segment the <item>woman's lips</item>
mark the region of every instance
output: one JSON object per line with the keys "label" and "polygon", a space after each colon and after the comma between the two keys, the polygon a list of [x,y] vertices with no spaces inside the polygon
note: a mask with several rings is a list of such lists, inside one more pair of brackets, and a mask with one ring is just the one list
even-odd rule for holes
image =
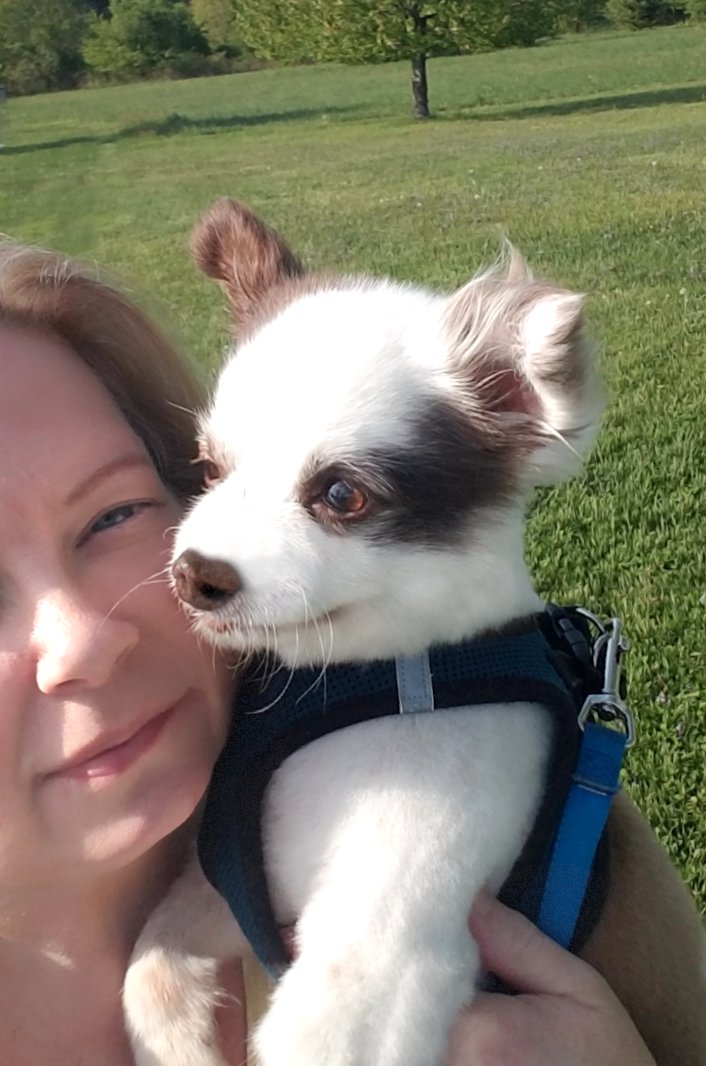
{"label": "woman's lips", "polygon": [[116,775],[128,767],[153,746],[167,722],[174,712],[175,707],[171,707],[148,721],[126,740],[103,749],[98,752],[48,775],[50,779],[89,779]]}

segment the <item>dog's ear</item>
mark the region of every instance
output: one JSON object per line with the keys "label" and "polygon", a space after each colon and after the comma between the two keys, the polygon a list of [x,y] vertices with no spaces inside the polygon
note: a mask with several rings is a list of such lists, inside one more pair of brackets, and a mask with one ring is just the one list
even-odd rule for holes
{"label": "dog's ear", "polygon": [[445,315],[451,370],[471,404],[496,432],[509,435],[508,439],[526,459],[528,477],[534,484],[551,483],[575,468],[577,459],[593,438],[602,407],[602,395],[595,368],[595,347],[585,333],[582,296],[533,277],[519,253],[510,248],[501,264],[472,280],[451,298]]}
{"label": "dog's ear", "polygon": [[191,252],[197,264],[204,273],[220,282],[226,292],[235,317],[241,325],[246,325],[265,295],[276,286],[304,273],[303,265],[281,237],[243,205],[231,199],[224,198],[215,202],[196,226],[191,236],[190,244]]}

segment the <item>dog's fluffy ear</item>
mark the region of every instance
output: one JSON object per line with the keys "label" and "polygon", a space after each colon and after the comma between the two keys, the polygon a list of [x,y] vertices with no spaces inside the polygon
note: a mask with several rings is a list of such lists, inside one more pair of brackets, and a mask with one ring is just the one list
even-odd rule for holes
{"label": "dog's fluffy ear", "polygon": [[241,325],[247,325],[265,295],[277,285],[304,274],[303,265],[281,237],[241,203],[226,197],[215,202],[196,226],[191,237],[190,246],[193,257],[202,271],[221,283],[227,295],[235,317]]}
{"label": "dog's fluffy ear", "polygon": [[445,323],[450,343],[450,368],[472,406],[488,419],[495,431],[507,435],[526,459],[528,478],[535,484],[551,483],[575,469],[581,453],[593,439],[602,407],[602,393],[596,376],[595,347],[585,333],[582,296],[534,278],[518,252],[509,248],[501,264],[475,278],[450,298]]}

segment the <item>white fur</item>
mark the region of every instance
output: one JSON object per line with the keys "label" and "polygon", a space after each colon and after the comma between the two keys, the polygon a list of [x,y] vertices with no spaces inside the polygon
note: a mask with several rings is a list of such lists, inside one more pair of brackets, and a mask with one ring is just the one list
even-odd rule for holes
{"label": "white fur", "polygon": [[394,721],[378,720],[323,739],[293,755],[271,784],[265,815],[266,838],[272,858],[268,870],[278,914],[287,922],[299,915],[297,938],[300,954],[275,991],[271,1007],[256,1037],[261,1060],[266,1064],[292,1064],[428,1066],[441,1061],[451,1026],[461,1007],[471,999],[479,963],[466,926],[472,898],[485,883],[495,890],[503,883],[530,827],[539,798],[546,754],[540,712],[524,704],[507,712],[497,724],[497,707],[475,709],[471,719],[460,710]]}
{"label": "white fur", "polygon": [[[193,612],[197,630],[218,644],[278,654],[289,665],[388,657],[459,639],[539,608],[522,556],[522,510],[528,484],[550,479],[574,461],[560,437],[572,431],[583,446],[599,408],[589,372],[583,384],[563,393],[555,372],[562,361],[586,357],[567,336],[578,319],[577,297],[555,291],[540,297],[508,323],[517,277],[486,291],[487,274],[452,298],[380,281],[304,295],[263,326],[227,363],[202,430],[208,448],[222,469],[223,480],[198,501],[178,532],[175,557],[187,549],[231,563],[242,578],[242,589],[228,605],[212,612]],[[523,704],[378,720],[330,735],[292,755],[272,779],[266,798],[263,829],[269,881],[279,922],[296,924],[298,957],[279,984],[256,1040],[262,1066],[440,1066],[457,1011],[472,999],[479,961],[466,926],[470,905],[482,886],[497,890],[514,864],[539,806],[547,756],[547,732],[543,710]],[[526,428],[531,415],[522,410],[493,414],[482,380],[484,358],[497,369],[499,353],[483,346],[502,327],[511,339],[504,357],[534,392],[543,429],[532,447],[518,445],[516,503],[473,513],[453,544],[378,543],[354,531],[333,532],[317,523],[297,499],[296,484],[313,456],[337,459],[397,445],[412,433],[412,416],[429,397],[444,397],[500,434]],[[186,886],[177,885],[144,932],[124,993],[139,1066],[221,1066],[207,1004],[217,1000],[215,973],[200,939],[232,946],[236,939],[222,910],[191,927],[198,908],[198,875],[191,871]],[[453,335],[465,300],[473,305],[471,326]],[[152,993],[166,983],[173,987],[164,999]]]}
{"label": "white fur", "polygon": [[225,902],[206,881],[194,857],[150,920],[136,944],[123,988],[123,996],[127,1025],[135,1053],[136,1066],[228,1066],[219,1051],[214,1012],[222,997],[217,976],[221,962],[241,956],[248,947]]}

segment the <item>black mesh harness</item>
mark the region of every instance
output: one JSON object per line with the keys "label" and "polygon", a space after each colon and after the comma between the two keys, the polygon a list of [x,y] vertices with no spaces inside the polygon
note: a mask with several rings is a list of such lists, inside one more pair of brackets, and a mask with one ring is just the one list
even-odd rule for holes
{"label": "black mesh harness", "polygon": [[[295,670],[282,669],[265,683],[255,667],[239,688],[231,731],[214,771],[199,838],[199,854],[206,875],[227,902],[261,962],[274,975],[280,974],[290,961],[274,917],[266,881],[261,830],[262,800],[271,776],[291,753],[328,733],[379,717],[400,715],[400,697],[395,660]],[[571,784],[582,735],[577,719],[588,695],[601,691],[601,676],[593,662],[591,633],[585,621],[575,609],[548,605],[545,611],[469,641],[431,648],[428,654],[434,706],[439,709],[495,704],[533,702],[545,707],[553,736],[545,790],[535,823],[514,866],[499,895],[503,901],[536,921],[555,839]],[[605,833],[592,861],[588,887],[570,943],[571,950],[580,950],[599,916],[607,885],[608,859]]]}

